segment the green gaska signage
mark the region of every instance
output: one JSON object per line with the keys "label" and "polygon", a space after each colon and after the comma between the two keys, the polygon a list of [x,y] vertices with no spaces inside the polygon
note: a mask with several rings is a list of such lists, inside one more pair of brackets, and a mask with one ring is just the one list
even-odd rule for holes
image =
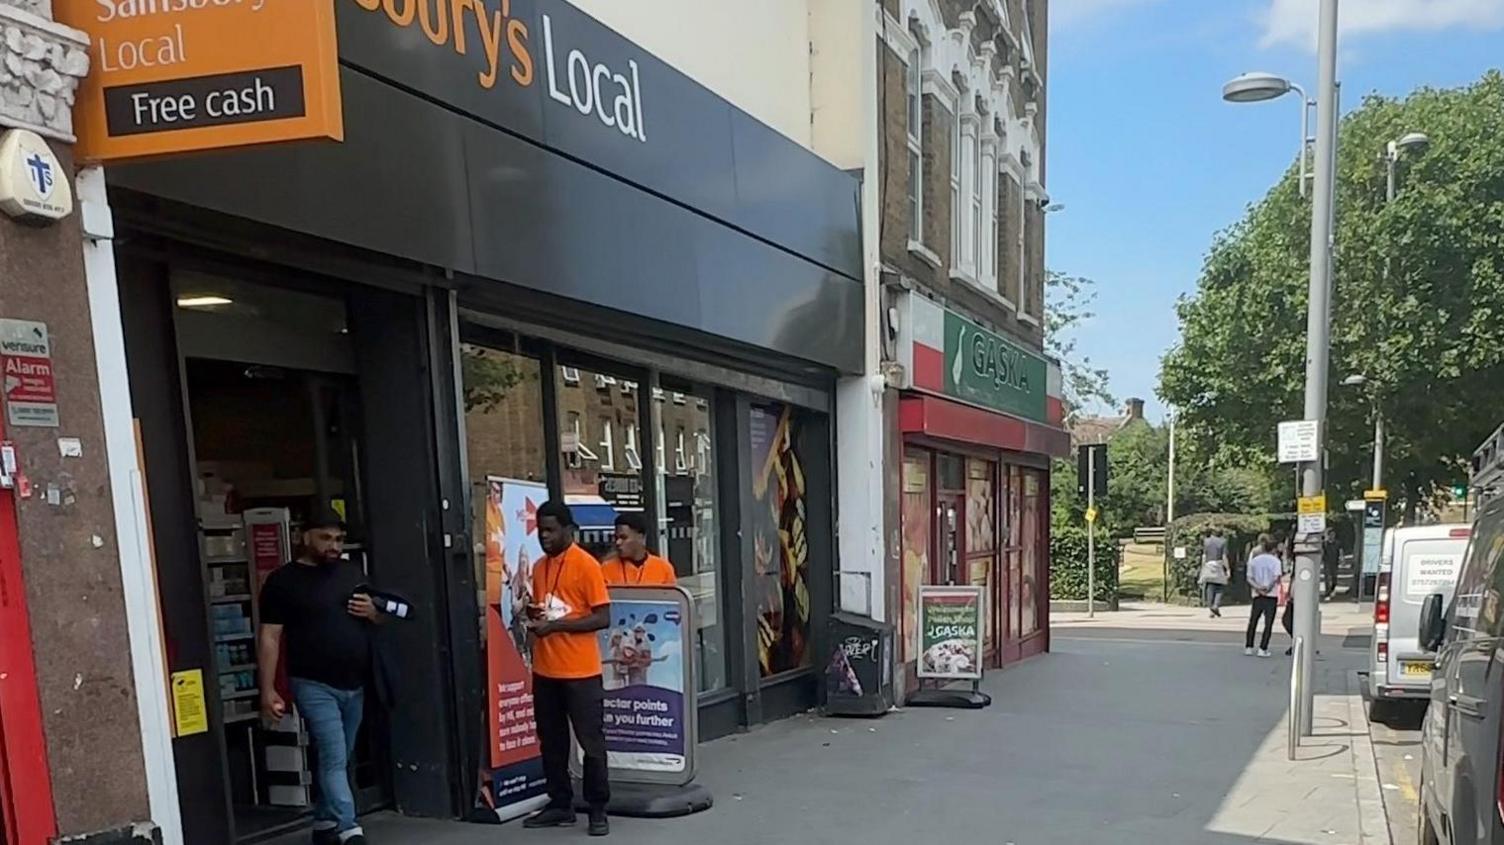
{"label": "green gaska signage", "polygon": [[947,309],[945,313],[945,393],[968,402],[1036,421],[1047,421],[1047,363],[1042,357],[991,331]]}
{"label": "green gaska signage", "polygon": [[921,650],[918,661],[918,677],[931,678],[976,680],[982,678],[983,644],[983,588],[979,586],[926,586],[921,586],[919,595]]}

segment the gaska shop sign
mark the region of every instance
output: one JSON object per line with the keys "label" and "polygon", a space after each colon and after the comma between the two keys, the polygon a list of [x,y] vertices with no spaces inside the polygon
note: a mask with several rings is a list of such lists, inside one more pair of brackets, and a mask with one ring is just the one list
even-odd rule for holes
{"label": "gaska shop sign", "polygon": [[1047,364],[1043,358],[947,309],[944,316],[945,336],[945,393],[967,402],[1037,421],[1046,420]]}
{"label": "gaska shop sign", "polygon": [[78,91],[74,115],[79,159],[97,162],[306,139],[343,140],[343,128],[333,4],[328,0],[53,0],[55,18],[90,35],[91,70]]}
{"label": "gaska shop sign", "polygon": [[612,62],[600,61],[566,41],[565,29],[548,12],[536,12],[533,20],[520,13],[524,2],[486,0],[340,0],[371,13],[384,16],[394,27],[419,29],[431,48],[452,50],[460,56],[476,55],[475,83],[489,92],[500,84],[528,90],[541,85],[546,91],[548,105],[572,110],[598,121],[602,128],[645,144],[648,140],[640,68],[635,58]]}

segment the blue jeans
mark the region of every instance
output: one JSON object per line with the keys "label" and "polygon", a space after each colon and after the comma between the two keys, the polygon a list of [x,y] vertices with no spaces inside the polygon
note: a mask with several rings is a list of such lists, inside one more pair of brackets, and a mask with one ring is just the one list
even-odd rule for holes
{"label": "blue jeans", "polygon": [[348,767],[354,750],[357,733],[363,717],[364,690],[341,690],[319,682],[293,678],[290,683],[296,705],[307,726],[317,753],[317,780],[321,794],[314,810],[315,826],[327,828],[331,822],[336,832],[343,832],[357,827],[355,816],[356,809],[348,773]]}

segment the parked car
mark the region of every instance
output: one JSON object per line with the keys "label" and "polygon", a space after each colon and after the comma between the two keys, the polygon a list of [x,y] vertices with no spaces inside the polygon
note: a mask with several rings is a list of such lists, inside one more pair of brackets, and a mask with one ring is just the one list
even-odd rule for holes
{"label": "parked car", "polygon": [[1430,685],[1430,704],[1422,729],[1422,777],[1420,791],[1420,842],[1426,845],[1499,845],[1504,842],[1504,788],[1500,726],[1504,707],[1504,664],[1504,601],[1504,497],[1484,505],[1473,527],[1471,539],[1450,602],[1444,592],[1434,592],[1423,600],[1417,630],[1419,651],[1436,651]]}
{"label": "parked car", "polygon": [[1376,584],[1373,636],[1371,640],[1369,668],[1369,717],[1375,721],[1386,721],[1395,700],[1429,700],[1430,680],[1435,654],[1418,643],[1418,625],[1423,602],[1431,594],[1441,594],[1445,603],[1452,595],[1471,532],[1469,525],[1459,524],[1394,527],[1385,532]]}

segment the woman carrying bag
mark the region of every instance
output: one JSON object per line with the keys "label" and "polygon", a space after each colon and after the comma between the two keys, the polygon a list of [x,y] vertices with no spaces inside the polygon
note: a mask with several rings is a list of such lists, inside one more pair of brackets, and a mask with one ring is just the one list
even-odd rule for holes
{"label": "woman carrying bag", "polygon": [[1227,542],[1215,528],[1207,532],[1203,545],[1203,562],[1198,578],[1198,584],[1201,588],[1204,603],[1212,618],[1221,618],[1220,607],[1224,591],[1230,579],[1230,567],[1227,560]]}

